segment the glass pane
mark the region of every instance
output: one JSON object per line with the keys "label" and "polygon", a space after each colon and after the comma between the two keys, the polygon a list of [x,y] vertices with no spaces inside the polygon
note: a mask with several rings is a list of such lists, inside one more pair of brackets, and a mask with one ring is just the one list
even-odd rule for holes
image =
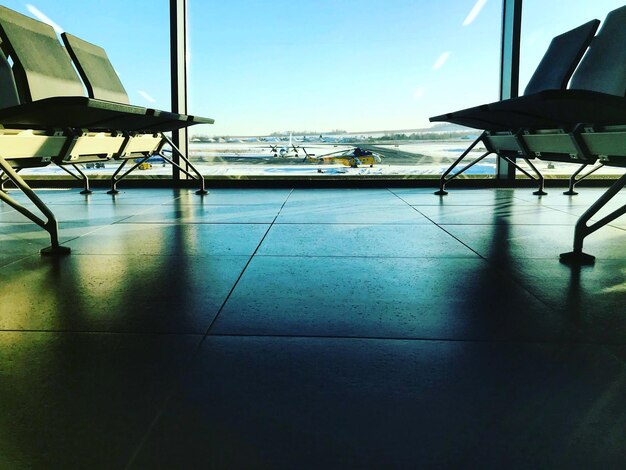
{"label": "glass pane", "polygon": [[[318,0],[258,2],[239,0],[225,2],[189,0],[190,69],[190,114],[215,118],[215,125],[192,127],[190,153],[204,174],[225,177],[236,175],[282,176],[303,175],[413,175],[436,178],[479,132],[444,123],[432,125],[428,117],[495,100],[498,96],[501,13],[501,2],[480,0],[431,2],[411,0]],[[496,162],[492,159],[473,168],[474,175],[494,175]],[[380,162],[358,152],[356,147],[382,157]]]}
{"label": "glass pane", "polygon": [[[593,2],[588,2],[580,0],[556,0],[548,2],[539,0],[524,0],[523,7],[522,35],[520,65],[520,90],[524,90],[553,37],[565,32],[593,19],[601,20],[600,29],[606,16],[611,10],[623,6],[623,1],[617,0],[600,0]],[[577,168],[574,164],[533,160],[533,162],[546,178],[568,178]],[[603,167],[592,176],[598,178],[622,174],[623,170],[613,167]],[[518,171],[519,178],[525,177]]]}
{"label": "glass pane", "polygon": [[[82,0],[40,0],[32,4],[11,0],[7,0],[3,5],[25,15],[38,19],[52,25],[59,34],[65,31],[104,48],[128,95],[131,104],[151,108],[167,110],[171,109],[170,90],[169,19],[169,2],[165,0],[146,2],[134,2],[115,0],[104,2],[86,2]],[[90,176],[110,176],[119,165],[116,161],[107,161],[97,164],[81,164],[83,171]],[[54,166],[24,170],[21,175],[70,178],[64,171]],[[171,169],[159,163],[146,171],[136,171],[134,176],[139,177],[154,173],[171,179]]]}

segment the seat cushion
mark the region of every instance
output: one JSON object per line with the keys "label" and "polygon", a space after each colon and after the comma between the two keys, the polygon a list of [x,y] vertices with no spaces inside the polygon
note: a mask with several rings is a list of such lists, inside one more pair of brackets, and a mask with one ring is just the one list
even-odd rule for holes
{"label": "seat cushion", "polygon": [[468,127],[483,130],[495,132],[502,131],[515,131],[522,128],[549,128],[558,127],[554,121],[536,116],[529,116],[518,111],[512,112],[501,110],[494,110],[489,107],[493,104],[487,104],[479,106],[465,109],[430,118],[430,122],[449,122]]}
{"label": "seat cushion", "polygon": [[515,131],[522,128],[529,129],[556,128],[568,129],[577,124],[582,123],[597,125],[617,125],[626,124],[626,98],[587,90],[548,90],[538,93],[470,108],[431,118],[432,122],[443,121],[489,131],[502,131],[506,130]]}
{"label": "seat cushion", "polygon": [[42,129],[60,129],[73,128],[88,129],[92,131],[110,131],[152,133],[172,131],[203,122],[207,119],[199,118],[124,104],[78,96],[76,97],[55,97],[11,107],[0,109],[0,124],[6,127]]}
{"label": "seat cushion", "polygon": [[[598,125],[617,125],[626,124],[626,98],[609,94],[587,90],[566,89],[568,90],[547,90],[539,93],[494,103],[489,105],[489,111],[514,114],[528,117],[529,123],[535,118],[554,122],[559,127],[565,127],[580,123],[586,123]],[[528,125],[527,127],[537,127]]]}

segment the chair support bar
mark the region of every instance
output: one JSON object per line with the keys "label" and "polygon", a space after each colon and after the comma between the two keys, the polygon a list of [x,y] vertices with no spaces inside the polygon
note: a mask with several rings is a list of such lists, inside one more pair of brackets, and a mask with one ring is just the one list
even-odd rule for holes
{"label": "chair support bar", "polygon": [[[533,181],[538,181],[540,187],[532,194],[539,195],[543,195],[547,194],[544,190],[544,177],[528,158],[529,154],[525,146],[521,145],[524,160],[532,170],[536,176],[531,175],[528,171],[521,167],[512,159],[504,155],[499,154],[489,147],[487,140],[484,140],[488,133],[484,132],[454,161],[454,163],[441,175],[439,190],[433,193],[438,196],[447,195],[448,193],[445,189],[446,184],[459,176],[492,153],[496,153],[497,157],[506,161],[517,169]],[[448,176],[474,148],[482,140],[486,145],[488,151],[472,161],[450,176]],[[519,145],[522,140],[520,137],[516,135],[516,139]]]}
{"label": "chair support bar", "polygon": [[45,221],[41,218],[12,198],[4,191],[0,191],[0,199],[16,210],[49,233],[51,241],[51,246],[40,251],[41,255],[65,255],[70,253],[70,248],[61,246],[58,239],[58,223],[54,215],[50,210],[28,185],[18,174],[4,158],[0,157],[0,168],[4,173],[30,200],[41,212],[47,220]]}
{"label": "chair support bar", "polygon": [[[160,134],[164,143],[169,144],[172,148],[186,164],[186,168],[176,162],[163,154],[162,149],[163,145],[160,145],[157,154],[171,165],[177,168],[189,177],[200,182],[200,189],[196,191],[196,194],[203,195],[207,194],[208,192],[205,188],[205,181],[202,175],[189,160],[172,141],[169,137],[164,134]],[[117,183],[125,178],[143,163],[149,159],[152,155],[146,155],[135,163],[131,168],[118,177],[118,175],[129,161],[125,159],[111,177],[111,190],[106,193],[111,194],[116,194],[120,191],[117,190]],[[194,174],[190,173],[187,168],[190,168]]]}
{"label": "chair support bar", "polygon": [[111,178],[111,189],[106,193],[108,194],[114,195],[120,192],[117,189],[117,183],[123,179],[134,170],[148,159],[152,155],[146,155],[137,162],[129,169],[118,178],[116,177],[126,165],[129,160],[123,160],[123,161],[114,173]]}
{"label": "chair support bar", "polygon": [[[205,195],[209,193],[205,188],[205,181],[203,176],[189,160],[180,150],[173,142],[169,137],[164,134],[161,135],[165,140],[171,147],[179,156],[185,163],[187,168],[189,168],[195,173],[195,177],[188,172],[186,168],[184,169],[179,165],[175,165],[188,176],[197,180],[200,182],[200,189],[195,192],[199,195]],[[162,152],[159,152],[164,159],[171,160],[163,157]],[[175,164],[172,160],[170,164]]]}
{"label": "chair support bar", "polygon": [[539,187],[537,191],[533,192],[534,195],[539,195],[539,196],[548,194],[544,190],[544,177],[534,165],[527,157],[522,157],[528,166],[532,169],[536,176],[532,175],[520,166],[514,161],[510,158],[506,156],[499,156],[499,157],[505,160],[530,179],[539,182]]}
{"label": "chair support bar", "polygon": [[582,172],[582,170],[588,166],[588,164],[584,164],[580,166],[578,170],[570,177],[568,190],[563,193],[565,195],[575,195],[579,194],[575,190],[575,186],[580,182],[604,166],[603,162],[599,164],[577,179],[576,177]]}
{"label": "chair support bar", "polygon": [[573,248],[573,252],[564,253],[560,255],[561,262],[567,264],[593,264],[596,258],[582,251],[583,247],[584,238],[624,214],[626,214],[626,205],[625,205],[590,225],[587,225],[588,221],[610,201],[626,184],[626,172],[580,217],[576,224],[575,229]]}
{"label": "chair support bar", "polygon": [[441,196],[449,194],[445,189],[446,184],[460,175],[477,163],[493,152],[489,151],[468,164],[460,170],[448,178],[447,177],[458,165],[473,149],[479,142],[483,141],[485,135],[484,131],[453,163],[442,175],[440,178],[440,189],[433,194]]}
{"label": "chair support bar", "polygon": [[[0,172],[0,190],[4,191],[7,189],[5,185],[12,180],[7,176],[5,172],[1,171]],[[21,169],[22,168],[18,168],[13,170],[16,172],[17,174]]]}
{"label": "chair support bar", "polygon": [[74,178],[82,182],[84,187],[80,194],[88,195],[92,193],[91,189],[90,191],[89,179],[85,173],[75,164],[71,164],[74,169],[78,172],[78,175],[67,169],[65,165],[60,165],[55,162],[56,165]]}

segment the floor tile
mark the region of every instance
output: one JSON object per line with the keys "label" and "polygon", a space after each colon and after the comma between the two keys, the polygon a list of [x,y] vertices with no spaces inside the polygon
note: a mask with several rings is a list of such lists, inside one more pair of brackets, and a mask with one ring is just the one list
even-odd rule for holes
{"label": "floor tile", "polygon": [[[607,191],[608,187],[593,188],[581,186],[577,189],[578,195],[566,195],[562,193],[568,188],[547,188],[548,195],[539,197],[530,194],[516,193],[517,198],[531,202],[535,201],[543,205],[568,206],[582,206],[587,207],[594,203],[597,199]],[[622,204],[626,203],[626,191],[621,191],[611,200],[618,204]]]}
{"label": "floor tile", "polygon": [[452,339],[567,339],[571,333],[569,323],[515,284],[505,275],[490,268],[484,260],[463,258],[449,259],[374,258],[304,258],[263,256],[252,260],[211,329],[212,334],[329,336]]}
{"label": "floor tile", "polygon": [[[585,190],[574,196],[568,196],[558,193],[555,195],[538,198],[537,205],[567,213],[580,217],[595,203],[606,190],[606,188],[591,188]],[[623,207],[626,203],[626,191],[622,191],[613,198],[608,201],[593,217],[592,221],[600,220],[614,211]],[[626,216],[622,216],[610,223],[610,225],[620,227],[626,227]]]}
{"label": "floor tile", "polygon": [[100,256],[74,254],[56,260],[48,257],[34,256],[4,267],[0,273],[0,330],[100,331],[119,332],[202,333],[207,330],[248,261],[249,256],[156,256],[142,255]]}
{"label": "floor tile", "polygon": [[167,255],[251,255],[256,249],[270,225],[256,224],[145,224],[117,224],[109,226],[67,243],[76,254],[95,254],[118,255],[126,254]]}
{"label": "floor tile", "polygon": [[[606,189],[581,187],[579,196],[565,197],[557,187],[539,199],[528,189],[456,189],[453,182],[445,199],[433,195],[434,188],[350,189],[217,189],[200,198],[193,189],[125,189],[114,198],[98,187],[90,197],[81,196],[78,190],[37,190],[59,218],[61,242],[73,248],[71,256],[54,259],[38,255],[50,243],[48,233],[23,218],[3,202],[0,208],[0,468],[124,468],[131,458],[131,468],[416,468],[621,468],[626,440],[626,308],[626,220],[624,216],[586,238],[584,250],[597,256],[595,265],[575,268],[559,263],[558,254],[571,249],[575,221]],[[611,203],[614,208],[626,203],[625,190]]]}
{"label": "floor tile", "polygon": [[291,189],[257,189],[253,188],[237,189],[216,189],[210,188],[208,194],[199,198],[193,191],[181,192],[180,197],[176,199],[175,204],[208,205],[259,205],[282,205],[287,199],[291,193]]}
{"label": "floor tile", "polygon": [[[11,254],[20,254],[25,255],[38,253],[43,248],[50,246],[50,236],[48,232],[33,223],[30,222],[26,223],[0,223],[0,253]],[[60,222],[58,234],[60,243],[64,244],[73,239],[96,231],[107,225],[93,225],[83,222]]]}
{"label": "floor tile", "polygon": [[[563,206],[551,205],[550,207],[554,209],[572,214],[578,217],[582,216],[592,205],[575,205],[569,206],[565,205]],[[624,206],[624,204],[609,203],[594,214],[592,220],[599,220]],[[610,223],[613,225],[626,225],[626,215],[622,215]]]}
{"label": "floor tile", "polygon": [[271,338],[212,338],[204,343],[200,358],[152,430],[130,468],[173,468],[184,462],[189,468],[208,465],[218,468],[520,468],[619,468],[623,462],[623,443],[626,438],[626,415],[623,410],[623,398],[626,394],[626,366],[600,347],[527,344]]}
{"label": "floor tile", "polygon": [[271,224],[275,219],[281,208],[281,204],[215,205],[193,205],[169,204],[159,206],[137,215],[125,219],[122,223],[252,223]]}
{"label": "floor tile", "polygon": [[9,469],[36,468],[123,468],[171,392],[175,383],[187,365],[201,338],[196,336],[158,336],[0,332],[0,408],[0,467]]}
{"label": "floor tile", "polygon": [[310,189],[302,189],[296,188],[290,195],[285,206],[294,206],[316,207],[318,206],[331,207],[335,205],[344,206],[368,206],[373,205],[378,206],[382,205],[387,206],[401,206],[406,204],[394,194],[386,189]]}
{"label": "floor tile", "polygon": [[516,224],[537,225],[541,224],[554,225],[574,225],[578,219],[577,216],[553,209],[529,206],[520,206],[512,204],[503,204],[491,207],[483,206],[413,206],[420,212],[437,224],[477,224],[481,225],[500,224]]}
{"label": "floor tile", "polygon": [[[124,188],[120,186],[118,194],[114,195],[107,194],[108,188],[92,188],[93,192],[87,195],[81,194],[82,188],[62,189],[38,189],[34,191],[40,199],[47,204],[71,204],[124,205],[128,204],[135,205],[156,205],[173,201],[188,193],[191,190],[181,189],[167,189],[163,188],[155,189],[133,188],[132,189]],[[12,197],[20,201],[27,201],[26,195],[19,191],[13,190],[8,192]]]}
{"label": "floor tile", "polygon": [[[92,225],[97,225],[108,224],[120,221],[131,216],[139,214],[147,210],[147,206],[137,205],[105,205],[101,204],[97,205],[85,204],[57,204],[48,206],[58,221],[63,222],[70,221],[76,223],[80,222]],[[15,210],[0,213],[0,223],[21,223],[30,222],[30,220]],[[25,206],[38,216],[43,217],[33,205]]]}
{"label": "floor tile", "polygon": [[[496,225],[442,225],[444,229],[484,257],[495,260],[512,262],[520,258],[543,258],[557,260],[560,253],[572,251],[574,232],[574,227],[566,225],[512,225],[498,224]],[[600,259],[626,259],[626,234],[617,228],[605,227],[585,238],[585,251],[591,253]]]}
{"label": "floor tile", "polygon": [[[66,189],[35,189],[34,192],[45,204],[66,203],[75,204],[87,202],[87,197],[79,194],[82,189],[75,189],[68,188]],[[28,199],[25,194],[19,190],[15,189],[9,189],[7,192],[10,197],[22,203],[29,200]],[[7,203],[0,202],[0,212],[3,206],[8,208]]]}
{"label": "floor tile", "polygon": [[597,260],[594,266],[572,267],[550,260],[521,260],[512,267],[511,272],[516,281],[554,310],[560,310],[568,318],[571,325],[579,330],[579,337],[589,341],[626,342],[626,260]]}
{"label": "floor tile", "polygon": [[511,189],[498,189],[494,190],[474,189],[450,189],[449,194],[445,196],[434,196],[435,188],[422,188],[416,189],[400,188],[390,190],[408,204],[422,206],[453,206],[457,205],[466,206],[492,206],[512,202],[517,192]]}
{"label": "floor tile", "polygon": [[274,224],[258,251],[258,255],[297,256],[349,256],[372,257],[443,257],[447,258],[462,257],[476,257],[476,254],[443,230],[433,225],[355,225],[345,224],[327,225],[305,224]]}
{"label": "floor tile", "polygon": [[406,204],[399,204],[391,206],[379,206],[368,204],[360,204],[354,205],[346,203],[336,203],[329,205],[285,204],[275,223],[323,224],[327,223],[362,224],[427,224],[432,223],[421,214]]}
{"label": "floor tile", "polygon": [[6,253],[0,251],[0,267],[3,267],[21,259],[29,255],[25,255]]}

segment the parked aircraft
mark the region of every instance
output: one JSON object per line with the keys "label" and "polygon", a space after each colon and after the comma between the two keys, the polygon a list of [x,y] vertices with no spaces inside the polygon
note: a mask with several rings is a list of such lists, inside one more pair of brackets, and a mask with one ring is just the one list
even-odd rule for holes
{"label": "parked aircraft", "polygon": [[270,150],[274,157],[280,157],[284,158],[291,157],[299,157],[299,151],[300,147],[294,146],[292,138],[292,134],[290,134],[288,144],[283,146],[279,148],[278,145],[270,145]]}

